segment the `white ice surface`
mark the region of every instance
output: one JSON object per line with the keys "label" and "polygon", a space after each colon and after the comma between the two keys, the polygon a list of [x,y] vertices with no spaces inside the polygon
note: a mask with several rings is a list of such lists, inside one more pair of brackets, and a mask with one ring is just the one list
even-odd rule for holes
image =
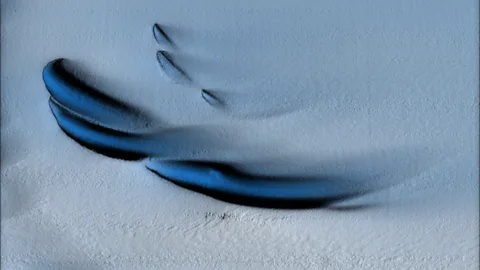
{"label": "white ice surface", "polygon": [[[1,269],[382,269],[479,269],[478,141],[478,1],[409,0],[405,1],[351,1],[339,0],[317,1],[205,0],[189,1],[47,0],[37,1],[1,0]],[[61,132],[48,108],[48,96],[40,73],[47,62],[59,56],[73,60],[87,71],[86,80],[112,95],[125,99],[174,124],[228,123],[245,132],[232,132],[232,142],[265,142],[267,152],[280,155],[301,155],[322,167],[327,160],[340,164],[339,170],[348,170],[354,162],[362,170],[383,170],[385,182],[393,178],[403,180],[398,186],[343,204],[367,207],[296,211],[264,210],[224,203],[175,186],[148,172],[141,163],[119,161],[95,154],[79,146]],[[285,111],[290,114],[257,120],[235,119],[211,107],[201,98],[200,89],[171,84],[160,76],[155,56],[158,46],[152,35],[153,23],[160,23],[176,45],[176,60],[201,88],[226,92],[245,102],[243,110]],[[286,171],[300,169],[301,163],[281,167]],[[415,150],[427,146],[433,150],[434,155]],[[377,151],[383,151],[384,158],[372,158]],[[256,166],[263,171],[269,166]]]}

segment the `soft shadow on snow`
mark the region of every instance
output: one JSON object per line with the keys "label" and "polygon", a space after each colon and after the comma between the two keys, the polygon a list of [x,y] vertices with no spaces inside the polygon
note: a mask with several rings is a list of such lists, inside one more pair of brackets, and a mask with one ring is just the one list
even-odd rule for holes
{"label": "soft shadow on snow", "polygon": [[404,145],[378,150],[353,154],[345,154],[340,157],[308,157],[299,153],[293,153],[287,157],[280,158],[260,159],[239,161],[238,163],[241,167],[250,172],[266,174],[296,175],[301,174],[306,176],[321,175],[332,175],[362,183],[369,183],[377,189],[373,192],[363,197],[354,198],[325,208],[330,210],[341,211],[361,210],[381,206],[402,198],[395,198],[391,196],[377,196],[383,194],[387,194],[389,189],[406,184],[411,180],[427,172],[458,153],[456,148],[446,148],[439,145]]}

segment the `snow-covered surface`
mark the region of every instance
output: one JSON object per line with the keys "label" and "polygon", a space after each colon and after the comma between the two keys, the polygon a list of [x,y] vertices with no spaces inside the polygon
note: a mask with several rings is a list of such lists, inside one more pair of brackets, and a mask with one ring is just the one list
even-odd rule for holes
{"label": "snow-covered surface", "polygon": [[[230,1],[220,0],[186,1],[51,0],[35,1],[1,0],[1,130],[2,140],[1,173],[1,269],[432,269],[478,269],[478,84],[478,0],[456,1],[348,1],[340,0],[318,1]],[[385,180],[401,180],[397,186],[344,204],[336,208],[300,211],[266,210],[227,204],[175,186],[147,171],[141,163],[120,161],[95,154],[79,146],[60,131],[48,107],[48,95],[41,78],[41,70],[47,62],[59,57],[69,58],[86,72],[85,79],[108,93],[130,101],[172,124],[227,123],[242,132],[230,132],[232,143],[254,143],[265,146],[264,152],[281,156],[302,155],[320,170],[382,171]],[[201,97],[200,88],[171,84],[161,74],[155,56],[160,47],[153,38],[152,25],[159,22],[175,43],[175,60],[192,78],[198,86],[223,92],[231,101],[237,114],[226,114],[208,105]],[[301,168],[300,162],[284,165],[262,163],[260,156],[251,156],[256,169],[267,171],[279,166],[288,173]],[[271,117],[245,118],[250,115]]]}

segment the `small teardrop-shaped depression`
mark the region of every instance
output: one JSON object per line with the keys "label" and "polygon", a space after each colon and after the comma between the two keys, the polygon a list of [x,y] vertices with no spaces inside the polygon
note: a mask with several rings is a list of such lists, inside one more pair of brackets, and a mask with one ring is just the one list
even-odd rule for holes
{"label": "small teardrop-shaped depression", "polygon": [[222,107],[225,105],[223,101],[215,95],[214,94],[213,92],[203,89],[202,89],[201,93],[204,100],[213,107],[218,108]]}
{"label": "small teardrop-shaped depression", "polygon": [[156,57],[161,69],[168,80],[169,79],[172,83],[179,84],[186,83],[190,83],[191,81],[190,77],[180,68],[173,62],[171,56],[165,51],[162,50],[157,52]]}
{"label": "small teardrop-shaped depression", "polygon": [[155,23],[153,27],[153,34],[156,41],[160,46],[169,47],[173,47],[173,43],[171,39],[165,32],[158,23]]}

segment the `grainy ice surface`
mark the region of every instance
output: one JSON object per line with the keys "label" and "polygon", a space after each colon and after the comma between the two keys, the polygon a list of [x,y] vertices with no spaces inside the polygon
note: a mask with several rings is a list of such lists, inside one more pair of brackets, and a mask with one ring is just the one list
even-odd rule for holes
{"label": "grainy ice surface", "polygon": [[[25,1],[1,0],[1,269],[363,269],[479,269],[478,192],[478,1],[414,1],[349,1],[339,0],[271,1],[179,0],[175,1],[61,0]],[[78,76],[107,94],[130,103],[173,125],[228,123],[236,132],[227,132],[223,140],[259,151],[202,153],[204,158],[243,159],[249,170],[265,173],[332,172],[358,177],[381,174],[380,180],[398,182],[395,186],[330,208],[298,211],[250,208],[222,202],[178,187],[148,171],[141,162],[127,162],[101,156],[81,147],[62,133],[49,109],[49,95],[42,82],[42,69],[50,61],[62,57],[69,59],[78,67]],[[175,45],[175,61],[195,84],[172,84],[160,73],[155,52],[163,50],[153,37],[152,26],[158,22]],[[232,111],[227,114],[210,106],[200,95],[201,88],[222,94],[221,99]],[[239,115],[271,115],[267,118],[231,117]]]}

